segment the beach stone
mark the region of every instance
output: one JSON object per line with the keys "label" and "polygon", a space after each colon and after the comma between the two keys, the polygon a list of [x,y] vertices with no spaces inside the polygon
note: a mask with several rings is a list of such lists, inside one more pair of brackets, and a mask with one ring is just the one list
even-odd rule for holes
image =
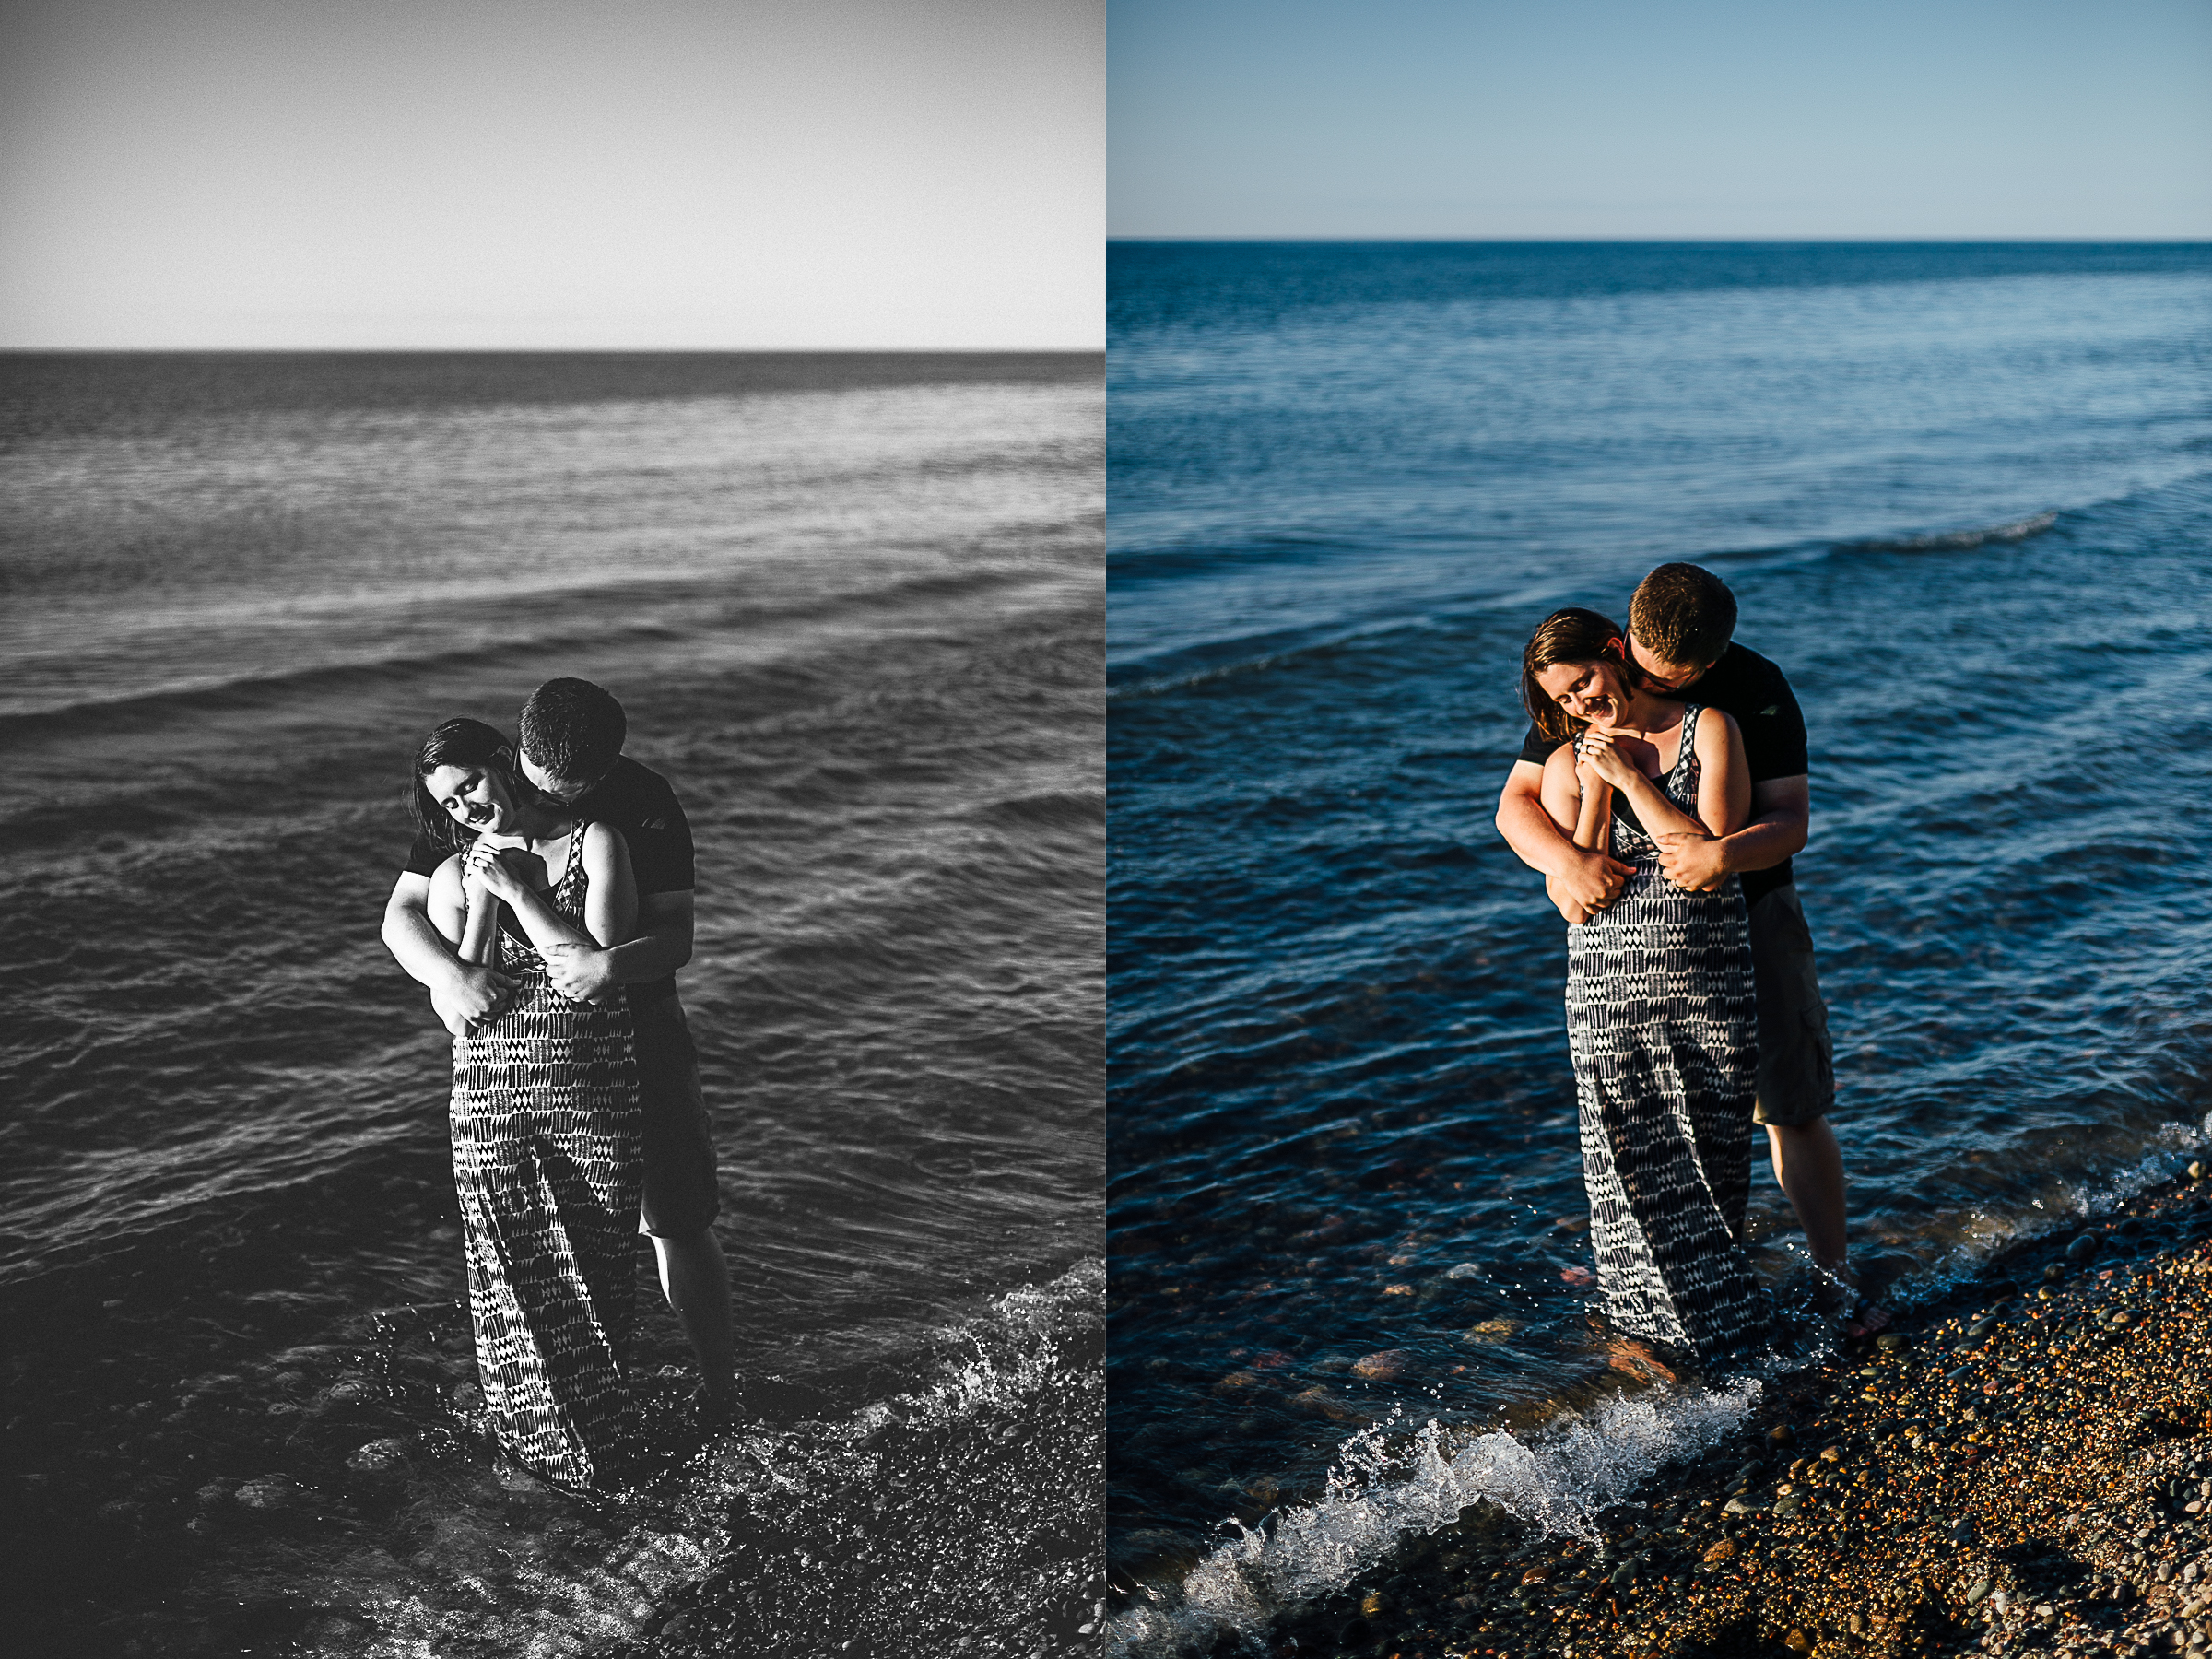
{"label": "beach stone", "polygon": [[1451,1280],[1461,1280],[1478,1279],[1486,1277],[1485,1271],[1477,1263],[1463,1262],[1453,1265],[1445,1272],[1444,1277]]}
{"label": "beach stone", "polygon": [[1394,1348],[1369,1354],[1356,1360],[1352,1368],[1354,1374],[1369,1381],[1395,1382],[1405,1376],[1410,1365],[1410,1357],[1406,1350]]}
{"label": "beach stone", "polygon": [[387,1438],[366,1442],[347,1458],[347,1467],[358,1473],[373,1474],[388,1473],[405,1466],[409,1448],[409,1441],[403,1438]]}
{"label": "beach stone", "polygon": [[1877,1346],[1879,1350],[1892,1354],[1904,1351],[1909,1346],[1909,1339],[1900,1333],[1885,1333],[1877,1338]]}
{"label": "beach stone", "polygon": [[1335,1398],[1324,1386],[1317,1384],[1288,1397],[1288,1404],[1296,1408],[1315,1413],[1339,1422],[1363,1422],[1367,1420],[1360,1413]]}
{"label": "beach stone", "polygon": [[355,1405],[366,1403],[375,1398],[376,1392],[372,1384],[360,1378],[344,1379],[331,1387],[326,1397],[332,1403],[337,1405]]}
{"label": "beach stone", "polygon": [[1708,1565],[1731,1559],[1737,1552],[1737,1544],[1734,1538],[1723,1537],[1704,1552],[1701,1560]]}
{"label": "beach stone", "polygon": [[2066,1260],[2077,1265],[2087,1264],[2098,1255],[2101,1247],[2101,1241],[2096,1234],[2084,1232],[2070,1242],[2065,1253]]}
{"label": "beach stone", "polygon": [[236,1488],[235,1499],[240,1504],[255,1510],[271,1511],[291,1506],[300,1494],[297,1484],[284,1477],[272,1476],[249,1481]]}

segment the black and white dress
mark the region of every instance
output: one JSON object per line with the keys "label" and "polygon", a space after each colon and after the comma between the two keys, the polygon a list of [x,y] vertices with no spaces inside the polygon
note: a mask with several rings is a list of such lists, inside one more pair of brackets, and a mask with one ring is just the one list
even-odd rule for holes
{"label": "black and white dress", "polygon": [[[642,1131],[629,1013],[623,1003],[606,1007],[571,1002],[550,985],[544,960],[505,912],[500,968],[518,982],[516,999],[503,1015],[454,1041],[451,1127],[455,1175],[465,1234],[470,1302],[481,1384],[491,1422],[504,1449],[530,1470],[571,1486],[606,1485],[617,1478],[634,1441],[634,1419],[624,1371],[635,1302],[635,1245],[642,1171]],[[586,887],[580,825],[549,902],[582,927]]]}
{"label": "black and white dress", "polygon": [[[1618,899],[1586,924],[1570,928],[1566,1003],[1593,1239],[1606,1318],[1626,1334],[1689,1349],[1707,1363],[1747,1355],[1764,1345],[1771,1309],[1742,1246],[1749,1182],[1757,1052],[1753,982],[1746,906],[1735,875],[1712,894],[1686,891],[1668,881],[1658,865],[1655,844],[1615,790],[1611,855],[1636,867]],[[1677,760],[1657,785],[1669,800],[1695,816],[1700,769],[1693,743],[1700,707],[1686,708]]]}

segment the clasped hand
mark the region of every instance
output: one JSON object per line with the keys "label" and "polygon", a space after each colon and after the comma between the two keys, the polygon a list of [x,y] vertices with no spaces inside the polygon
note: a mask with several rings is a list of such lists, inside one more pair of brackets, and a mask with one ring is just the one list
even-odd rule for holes
{"label": "clasped hand", "polygon": [[1686,890],[1711,891],[1718,888],[1730,873],[1725,864],[1722,841],[1708,834],[1682,831],[1654,835],[1658,861],[1666,878],[1676,886]]}
{"label": "clasped hand", "polygon": [[494,845],[486,838],[480,838],[464,853],[462,873],[464,886],[473,902],[477,891],[487,892],[497,898],[512,901],[523,889],[524,884],[516,869],[505,855],[510,853],[521,853],[523,849],[511,845]]}
{"label": "clasped hand", "polygon": [[1617,789],[1625,789],[1633,778],[1641,775],[1617,747],[1616,734],[1593,726],[1583,731],[1577,743],[1577,771],[1583,787],[1587,789],[1594,782],[1606,783]]}
{"label": "clasped hand", "polygon": [[570,941],[554,941],[541,950],[550,984],[571,1002],[607,1003],[619,994],[621,982],[617,980],[612,952]]}

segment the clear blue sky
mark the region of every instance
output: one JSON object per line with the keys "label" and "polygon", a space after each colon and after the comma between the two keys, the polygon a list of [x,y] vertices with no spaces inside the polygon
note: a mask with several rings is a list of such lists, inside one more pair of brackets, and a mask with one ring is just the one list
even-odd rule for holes
{"label": "clear blue sky", "polygon": [[2212,0],[1109,0],[1109,231],[1129,237],[2212,239]]}
{"label": "clear blue sky", "polygon": [[1103,0],[0,0],[0,346],[183,347],[1098,347],[1103,341]]}

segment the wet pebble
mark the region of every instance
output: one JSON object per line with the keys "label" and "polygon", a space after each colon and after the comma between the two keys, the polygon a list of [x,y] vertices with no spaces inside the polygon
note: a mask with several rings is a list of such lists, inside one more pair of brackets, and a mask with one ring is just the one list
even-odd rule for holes
{"label": "wet pebble", "polygon": [[387,1438],[370,1441],[358,1448],[347,1460],[347,1467],[358,1473],[384,1474],[405,1467],[410,1442],[406,1438]]}
{"label": "wet pebble", "polygon": [[1391,1382],[1402,1379],[1409,1369],[1410,1358],[1406,1350],[1394,1348],[1369,1354],[1355,1361],[1352,1371],[1355,1375],[1370,1381]]}

